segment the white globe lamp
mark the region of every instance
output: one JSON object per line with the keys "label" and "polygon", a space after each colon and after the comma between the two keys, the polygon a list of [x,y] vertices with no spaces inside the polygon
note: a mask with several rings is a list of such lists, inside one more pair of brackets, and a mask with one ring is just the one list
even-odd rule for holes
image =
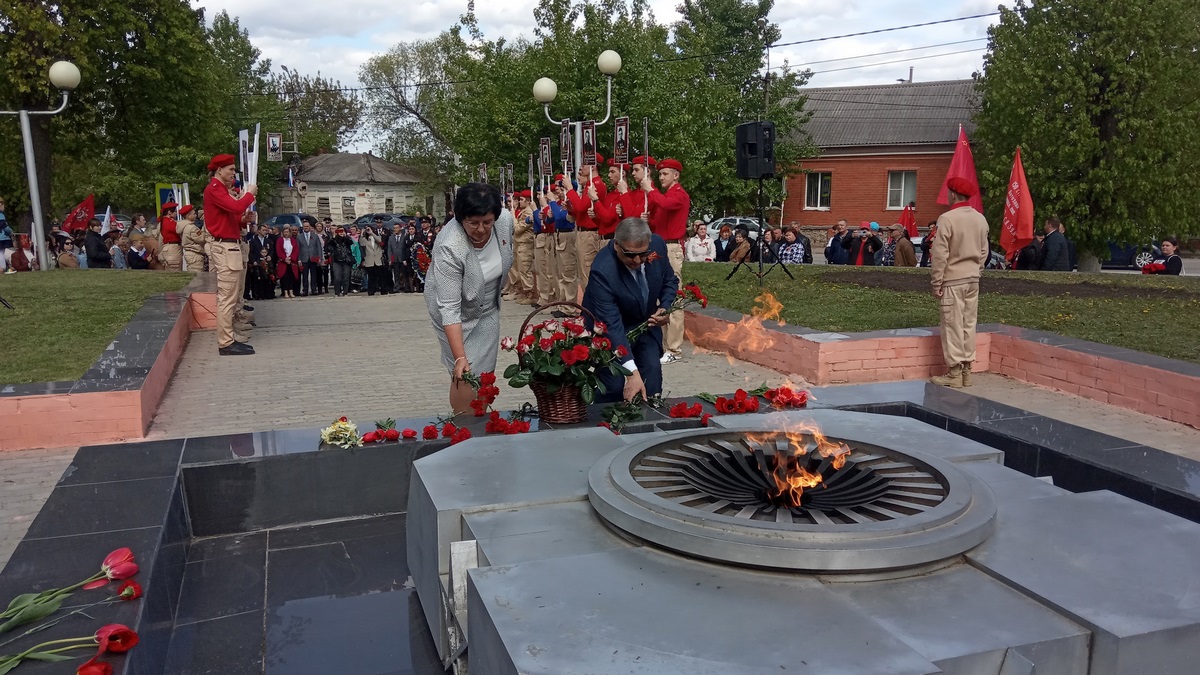
{"label": "white globe lamp", "polygon": [[557,95],[557,85],[553,80],[547,77],[542,77],[535,82],[533,86],[533,95],[536,101],[543,104],[548,104],[554,101]]}
{"label": "white globe lamp", "polygon": [[53,86],[60,90],[71,91],[79,86],[81,79],[81,74],[77,66],[70,62],[66,61],[57,61],[51,65],[48,75],[49,79]]}
{"label": "white globe lamp", "polygon": [[603,74],[610,77],[616,75],[620,70],[622,66],[622,60],[619,54],[613,50],[605,50],[599,56],[597,60],[597,67]]}

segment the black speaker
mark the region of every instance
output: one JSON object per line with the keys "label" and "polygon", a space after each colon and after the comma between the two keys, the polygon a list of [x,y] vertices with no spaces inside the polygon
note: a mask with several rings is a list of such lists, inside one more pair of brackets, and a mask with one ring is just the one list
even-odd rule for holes
{"label": "black speaker", "polygon": [[736,165],[737,177],[741,179],[754,179],[775,177],[775,157],[774,153],[775,131],[775,123],[768,121],[757,121],[740,124],[736,128]]}

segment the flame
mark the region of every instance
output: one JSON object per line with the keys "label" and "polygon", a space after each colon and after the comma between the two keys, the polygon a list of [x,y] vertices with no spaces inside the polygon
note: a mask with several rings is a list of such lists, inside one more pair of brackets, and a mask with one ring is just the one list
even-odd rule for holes
{"label": "flame", "polygon": [[[750,315],[744,316],[735,324],[727,325],[725,329],[716,333],[713,338],[720,344],[736,345],[735,350],[747,353],[760,353],[772,348],[776,343],[775,337],[764,326],[764,321],[776,321],[780,326],[784,323],[780,317],[784,306],[770,291],[764,290],[755,300]],[[732,354],[727,352],[725,355],[731,366],[736,364]]]}
{"label": "flame", "polygon": [[[814,422],[797,421],[782,432],[787,441],[787,450],[778,449],[767,459],[770,463],[770,476],[774,483],[774,487],[768,487],[767,494],[769,501],[779,506],[799,507],[804,490],[815,487],[823,482],[823,475],[806,470],[804,466],[806,456],[811,452],[815,452],[823,458],[831,459],[831,466],[836,470],[843,468],[851,451],[846,444],[830,440]],[[777,436],[773,433],[747,434],[750,441],[770,447],[776,445]]]}

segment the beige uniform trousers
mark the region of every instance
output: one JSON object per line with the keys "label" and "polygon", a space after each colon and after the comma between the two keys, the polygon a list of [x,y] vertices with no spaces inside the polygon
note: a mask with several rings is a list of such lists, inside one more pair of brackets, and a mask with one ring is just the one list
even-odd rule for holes
{"label": "beige uniform trousers", "polygon": [[555,243],[556,266],[555,279],[557,286],[555,296],[558,301],[575,302],[580,289],[579,276],[579,261],[577,247],[578,235],[576,231],[554,233],[551,238]]}
{"label": "beige uniform trousers", "polygon": [[558,289],[556,270],[557,263],[555,253],[555,234],[541,233],[535,236],[534,258],[536,273],[536,281],[537,301],[538,305],[545,305],[555,301]]}
{"label": "beige uniform trousers", "polygon": [[163,244],[158,257],[165,267],[167,271],[182,271],[182,248],[180,244]]}
{"label": "beige uniform trousers", "polygon": [[535,300],[534,289],[534,260],[535,236],[531,233],[516,239],[514,243],[514,263],[511,268],[518,270],[517,282],[514,288],[518,297],[531,301]]}
{"label": "beige uniform trousers", "polygon": [[240,240],[241,259],[242,261],[242,272],[239,276],[238,282],[237,293],[236,314],[239,319],[246,322],[249,318],[247,313],[242,310],[247,275],[244,271],[248,268],[249,256],[249,250],[248,243],[244,240]]}
{"label": "beige uniform trousers", "polygon": [[201,273],[205,271],[205,254],[184,249],[184,258],[186,262],[187,271]]}
{"label": "beige uniform trousers", "polygon": [[245,275],[245,267],[240,250],[237,244],[214,241],[210,247],[210,262],[216,274],[217,282],[217,339],[219,347],[225,347],[234,343],[234,314],[241,304],[241,295],[239,291],[240,281]]}
{"label": "beige uniform trousers", "polygon": [[[682,345],[684,340],[684,328],[685,320],[683,311],[671,312],[665,336],[665,350],[678,356],[681,352]],[[684,260],[684,252],[681,244],[671,242],[666,244],[668,260],[676,276],[680,288],[682,288],[682,267]]]}
{"label": "beige uniform trousers", "polygon": [[943,295],[939,300],[941,343],[946,364],[951,367],[963,363],[976,361],[976,330],[979,294],[979,279],[972,279],[945,283],[942,287]]}
{"label": "beige uniform trousers", "polygon": [[586,286],[593,261],[605,243],[596,231],[582,230],[576,230],[576,246],[578,262],[578,277],[579,297],[582,297],[582,293]]}

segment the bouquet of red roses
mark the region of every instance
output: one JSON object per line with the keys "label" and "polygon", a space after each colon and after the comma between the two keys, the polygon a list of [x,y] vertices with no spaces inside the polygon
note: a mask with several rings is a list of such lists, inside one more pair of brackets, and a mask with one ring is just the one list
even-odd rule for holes
{"label": "bouquet of red roses", "polygon": [[516,351],[520,357],[518,363],[510,365],[503,374],[513,388],[525,387],[535,380],[546,385],[548,393],[553,393],[564,385],[571,384],[578,387],[583,401],[589,405],[594,402],[596,393],[606,393],[596,372],[606,367],[612,374],[629,375],[620,364],[629,354],[624,347],[614,350],[603,323],[595,322],[593,332],[586,329],[581,318],[560,320],[549,320],[526,328],[519,341],[507,336],[501,342],[501,347],[507,351]]}
{"label": "bouquet of red roses", "polygon": [[1156,262],[1152,262],[1144,265],[1141,269],[1141,274],[1157,274],[1165,272],[1166,268],[1165,264]]}
{"label": "bouquet of red roses", "polygon": [[[670,308],[665,311],[667,315],[683,309],[694,304],[699,304],[702,308],[707,306],[708,298],[694,281],[678,290]],[[627,338],[631,344],[650,328],[650,322],[647,320],[627,332]]]}

